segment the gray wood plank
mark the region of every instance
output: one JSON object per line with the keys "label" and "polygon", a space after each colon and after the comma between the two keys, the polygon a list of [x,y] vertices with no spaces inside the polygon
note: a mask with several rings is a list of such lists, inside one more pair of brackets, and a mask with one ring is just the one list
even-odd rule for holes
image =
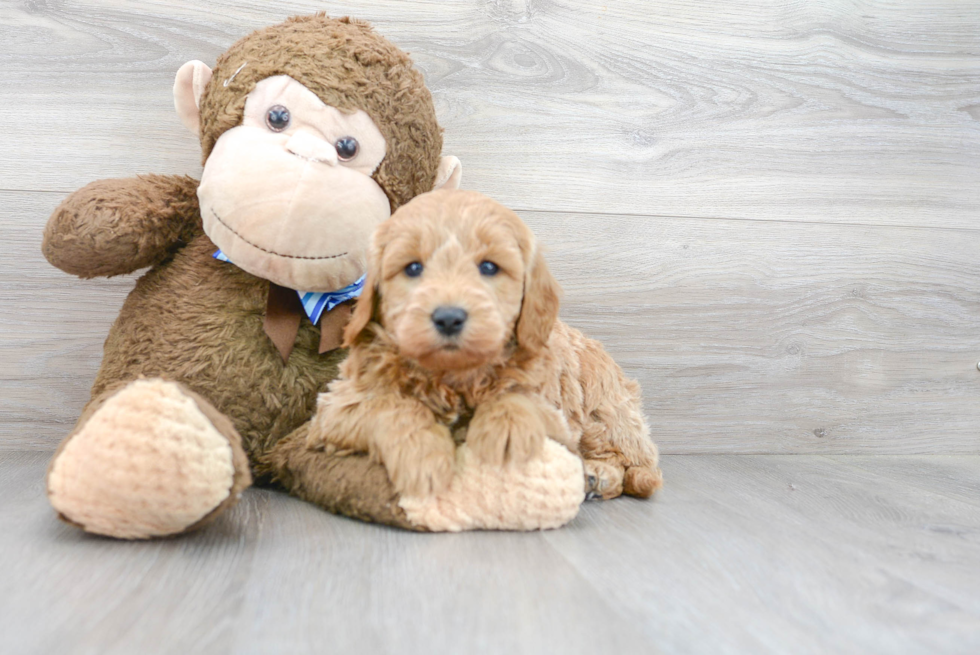
{"label": "gray wood plank", "polygon": [[[980,185],[980,5],[949,0],[937,2],[802,3],[646,2],[639,0],[537,2],[529,0],[403,3],[375,0],[330,3],[332,14],[351,13],[370,20],[413,55],[426,74],[446,130],[446,149],[464,160],[466,184],[526,210],[589,211],[713,217],[975,227],[980,201],[974,190]],[[1,188],[71,190],[95,178],[147,172],[197,172],[196,141],[178,125],[169,95],[173,74],[182,62],[196,57],[211,62],[234,38],[291,14],[323,9],[323,4],[309,1],[282,3],[239,2],[33,3],[5,7],[0,17],[2,58],[0,116],[9,127],[0,164]]]}
{"label": "gray wood plank", "polygon": [[549,248],[548,259],[566,290],[562,314],[570,323],[598,339],[643,386],[646,410],[655,436],[666,452],[980,453],[980,334],[977,330],[980,302],[976,286],[980,273],[973,232],[948,230],[525,212],[523,216]]}
{"label": "gray wood plank", "polygon": [[[0,551],[0,648],[5,652],[153,653],[350,652],[408,653],[509,652],[819,653],[824,652],[913,653],[973,653],[980,647],[980,517],[974,505],[938,491],[923,493],[920,482],[940,476],[969,481],[980,466],[980,457],[667,456],[664,461],[667,486],[654,501],[588,502],[579,517],[563,530],[528,534],[419,535],[338,518],[273,491],[249,490],[243,503],[218,523],[194,535],[166,541],[122,543],[84,536],[56,521],[43,496],[44,452],[0,453]],[[905,480],[891,475],[901,467]]]}
{"label": "gray wood plank", "polygon": [[953,498],[961,502],[980,506],[980,467],[975,459],[952,456],[934,456],[913,458],[882,456],[831,456],[830,459],[839,465],[849,467],[857,471],[868,472],[877,477],[927,493]]}
{"label": "gray wood plank", "polygon": [[[979,453],[980,336],[978,332],[980,263],[970,231],[524,212],[524,216],[548,248],[549,262],[565,288],[564,319],[604,342],[609,350],[643,386],[646,410],[663,452]],[[79,281],[50,267],[39,254],[42,223],[60,199],[59,194],[0,192],[0,218],[10,256],[0,259],[0,360],[0,448],[52,448],[73,424],[85,400],[100,359],[102,342],[133,280],[132,276],[108,280]]]}
{"label": "gray wood plank", "polygon": [[592,590],[539,534],[497,533],[453,535],[420,535],[339,518],[277,492],[250,489],[241,505],[217,524],[188,537],[144,543],[125,543],[90,537],[57,523],[43,496],[42,482],[47,453],[0,452],[0,521],[11,528],[0,536],[0,562],[17,561],[17,566],[0,568],[0,648],[5,652],[57,653],[67,649],[81,653],[267,653],[271,652],[472,653],[596,653],[604,650],[654,652],[638,629],[620,619],[617,612],[592,596]]}
{"label": "gray wood plank", "polygon": [[59,193],[18,193],[0,192],[0,222],[5,252],[0,261],[0,363],[0,449],[17,449],[22,447],[51,448],[70,430],[89,396],[89,390],[102,357],[102,344],[134,282],[135,276],[122,276],[111,279],[81,280],[57,270],[45,261],[40,251],[41,237],[47,218],[64,196]]}
{"label": "gray wood plank", "polygon": [[[760,652],[973,653],[980,645],[980,516],[975,507],[944,496],[927,495],[876,475],[873,465],[861,473],[837,463],[851,459],[796,456],[677,456],[664,459],[666,486],[653,506],[634,500],[589,507],[570,527],[545,536],[596,588],[599,596],[616,605],[666,651],[692,653]],[[980,459],[956,458],[962,465],[978,467]],[[910,465],[916,458],[902,457]]]}
{"label": "gray wood plank", "polygon": [[229,653],[245,583],[253,564],[260,516],[264,516],[265,495],[254,493],[208,529],[185,538],[147,542],[121,542],[89,536],[58,521],[44,496],[44,473],[50,453],[0,453],[0,521],[5,526],[0,544],[0,651],[7,653]]}
{"label": "gray wood plank", "polygon": [[235,653],[322,652],[325,647],[337,652],[404,653],[535,653],[660,652],[638,628],[621,617],[619,610],[596,597],[592,587],[537,533],[414,534],[340,519],[281,495],[274,495],[267,509],[269,529],[258,546],[257,560],[269,565],[253,568],[241,614],[241,628],[232,648]]}

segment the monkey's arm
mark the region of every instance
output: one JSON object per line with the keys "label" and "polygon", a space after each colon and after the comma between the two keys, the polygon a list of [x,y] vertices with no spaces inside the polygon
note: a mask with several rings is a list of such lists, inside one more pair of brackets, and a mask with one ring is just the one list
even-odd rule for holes
{"label": "monkey's arm", "polygon": [[259,475],[270,477],[293,495],[324,508],[328,511],[370,522],[376,522],[414,530],[426,530],[426,526],[412,523],[398,503],[399,498],[383,465],[375,461],[367,454],[339,451],[314,450],[306,446],[311,423],[306,423],[291,434],[277,442],[270,452],[261,457],[256,468]]}
{"label": "monkey's arm", "polygon": [[100,180],[89,184],[68,196],[50,217],[44,232],[42,252],[50,263],[64,271],[85,278],[125,274],[161,261],[202,230],[196,191],[199,182],[186,176],[145,175],[134,178]]}
{"label": "monkey's arm", "polygon": [[483,529],[506,530],[535,530],[559,527],[574,518],[585,495],[584,474],[581,459],[551,439],[546,439],[540,457],[523,466],[486,465],[473,456],[465,444],[457,451],[457,472],[450,489],[438,494],[412,497],[401,496],[391,482],[385,467],[369,455],[350,451],[312,449],[307,444],[311,423],[307,423],[276,443],[266,455],[259,456],[255,471],[259,476],[274,480],[293,495],[338,514],[418,531],[453,531]]}

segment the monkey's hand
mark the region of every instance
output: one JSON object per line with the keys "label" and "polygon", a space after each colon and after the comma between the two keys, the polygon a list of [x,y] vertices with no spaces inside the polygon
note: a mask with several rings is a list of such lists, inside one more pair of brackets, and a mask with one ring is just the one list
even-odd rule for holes
{"label": "monkey's hand", "polygon": [[100,180],[89,184],[68,196],[50,217],[44,232],[42,251],[50,263],[64,271],[85,278],[124,274],[159,262],[202,231],[196,192],[198,182],[186,176],[145,175],[134,178]]}

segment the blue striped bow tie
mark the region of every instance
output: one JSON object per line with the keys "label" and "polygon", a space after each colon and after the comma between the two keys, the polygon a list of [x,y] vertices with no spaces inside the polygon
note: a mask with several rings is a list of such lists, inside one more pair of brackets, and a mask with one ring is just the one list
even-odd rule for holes
{"label": "blue striped bow tie", "polygon": [[[330,292],[312,292],[296,291],[299,297],[305,313],[315,326],[324,312],[328,312],[338,305],[348,300],[359,297],[363,291],[366,275],[362,275],[357,281],[339,290]],[[216,260],[232,263],[230,259],[219,249],[212,255]]]}

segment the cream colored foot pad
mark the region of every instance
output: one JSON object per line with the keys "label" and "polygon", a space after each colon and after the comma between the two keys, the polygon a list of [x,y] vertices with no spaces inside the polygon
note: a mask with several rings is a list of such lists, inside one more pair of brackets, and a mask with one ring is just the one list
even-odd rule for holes
{"label": "cream colored foot pad", "polygon": [[581,459],[554,441],[546,439],[540,459],[533,460],[523,467],[507,466],[490,466],[479,463],[465,445],[457,449],[457,473],[448,492],[428,497],[402,497],[399,503],[410,521],[434,531],[455,531],[481,529],[506,530],[534,530],[560,527],[575,517],[584,498],[584,474]]}
{"label": "cream colored foot pad", "polygon": [[52,465],[48,481],[49,497],[56,510],[88,531],[121,538],[144,538],[179,533],[203,518],[227,497],[232,486],[234,473],[232,449],[228,441],[209,421],[191,398],[182,393],[176,384],[160,380],[140,380],[129,385],[105,402],[70,440]]}

